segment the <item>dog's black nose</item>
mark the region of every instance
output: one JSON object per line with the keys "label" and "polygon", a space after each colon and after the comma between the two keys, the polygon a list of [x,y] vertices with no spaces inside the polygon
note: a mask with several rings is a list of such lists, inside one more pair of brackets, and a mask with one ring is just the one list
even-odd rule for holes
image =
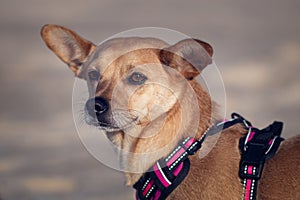
{"label": "dog's black nose", "polygon": [[95,98],[89,99],[86,103],[86,108],[90,116],[97,116],[105,113],[109,108],[109,104],[107,100],[101,97],[97,97]]}

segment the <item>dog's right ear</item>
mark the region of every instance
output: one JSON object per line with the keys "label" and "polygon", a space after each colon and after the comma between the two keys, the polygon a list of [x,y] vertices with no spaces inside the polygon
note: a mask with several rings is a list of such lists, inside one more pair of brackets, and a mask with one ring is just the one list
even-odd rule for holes
{"label": "dog's right ear", "polygon": [[81,37],[73,31],[64,27],[56,25],[45,25],[41,30],[41,35],[47,46],[64,62],[68,65],[70,69],[74,72],[75,76],[79,76],[81,66],[88,56],[92,53],[96,46],[91,42]]}

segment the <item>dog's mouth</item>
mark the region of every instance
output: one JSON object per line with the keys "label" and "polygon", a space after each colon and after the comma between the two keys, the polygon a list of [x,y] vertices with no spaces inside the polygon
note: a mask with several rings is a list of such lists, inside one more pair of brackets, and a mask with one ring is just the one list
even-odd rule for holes
{"label": "dog's mouth", "polygon": [[91,125],[96,127],[107,132],[114,132],[124,130],[129,128],[135,124],[138,120],[138,116],[136,112],[132,111],[119,110],[115,110],[112,112],[107,113],[104,115],[97,115],[93,116],[89,115],[87,111],[85,113],[85,120],[88,125]]}

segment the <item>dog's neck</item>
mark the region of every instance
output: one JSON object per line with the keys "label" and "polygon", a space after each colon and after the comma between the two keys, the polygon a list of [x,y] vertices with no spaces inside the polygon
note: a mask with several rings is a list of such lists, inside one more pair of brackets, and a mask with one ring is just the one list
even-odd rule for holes
{"label": "dog's neck", "polygon": [[[179,141],[188,136],[191,136],[199,139],[208,128],[217,120],[214,114],[216,106],[216,104],[211,101],[210,97],[206,91],[194,80],[189,82],[195,91],[195,94],[198,94],[197,98],[199,109],[196,110],[200,113],[198,120],[193,114],[184,117],[184,121],[178,122],[181,117],[181,113],[176,110],[181,108],[179,106],[167,113],[166,122],[160,129],[156,135],[151,138],[152,140],[156,140],[157,149],[162,149],[154,153],[149,153],[146,155],[138,155],[131,157],[132,155],[125,154],[121,156],[122,164],[126,171],[136,171],[140,173],[125,173],[126,177],[126,185],[130,186],[134,184],[142,175],[147,170],[158,160],[162,157],[164,157],[170,153],[177,145]],[[127,141],[123,143],[122,149],[132,152],[139,153],[147,152],[153,146],[149,146],[148,139],[150,138],[141,138],[137,139],[127,134],[123,134],[123,141]],[[183,98],[181,103],[191,104],[196,102],[190,102],[188,98]],[[191,109],[184,112],[191,113],[195,112],[191,106],[187,106]],[[194,126],[195,133],[191,133],[190,128]],[[154,127],[156,121],[161,119],[157,119],[152,126]],[[148,130],[151,131],[151,125],[150,125]],[[159,137],[160,135],[164,135],[164,137]],[[163,144],[169,144],[166,146]]]}
{"label": "dog's neck", "polygon": [[[200,151],[190,158],[190,172],[183,182],[170,194],[171,199],[189,199],[192,192],[198,195],[192,195],[200,198],[198,199],[240,199],[240,195],[242,192],[242,188],[240,180],[236,174],[238,174],[238,169],[240,158],[240,154],[237,148],[232,148],[232,146],[238,146],[239,139],[245,131],[243,127],[239,125],[237,125],[222,132],[216,144],[214,146],[215,139],[213,138],[219,136],[208,137],[205,141]],[[193,87],[197,93],[203,95],[202,97],[198,96],[198,101],[200,106],[201,118],[198,131],[197,138],[201,137],[206,130],[211,124],[222,119],[213,113],[217,111],[217,105],[211,101],[208,95],[201,87],[197,87],[197,82]],[[210,152],[204,152],[205,157],[199,158],[203,151],[208,151]],[[205,146],[210,146],[210,142],[214,145],[212,149]],[[226,194],[223,193],[227,190]],[[216,118],[212,117],[216,116]]]}

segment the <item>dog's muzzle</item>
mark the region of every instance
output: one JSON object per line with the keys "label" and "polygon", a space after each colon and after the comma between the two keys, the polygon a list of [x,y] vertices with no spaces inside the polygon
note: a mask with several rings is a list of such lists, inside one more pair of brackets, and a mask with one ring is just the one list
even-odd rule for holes
{"label": "dog's muzzle", "polygon": [[95,126],[108,132],[112,132],[127,128],[133,124],[138,118],[137,112],[120,109],[114,109],[114,111],[113,112],[109,103],[105,98],[101,97],[96,97],[88,100],[85,105],[85,120],[87,124]]}

